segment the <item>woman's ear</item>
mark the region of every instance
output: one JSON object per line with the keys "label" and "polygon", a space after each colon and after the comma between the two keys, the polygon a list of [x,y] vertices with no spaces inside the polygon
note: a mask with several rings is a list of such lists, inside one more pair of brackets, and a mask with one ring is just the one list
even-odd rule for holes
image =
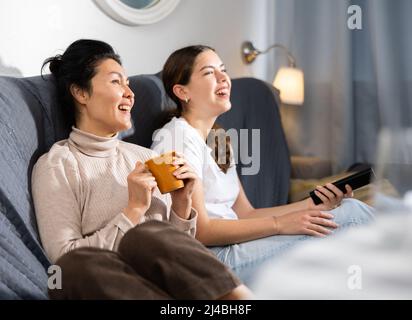
{"label": "woman's ear", "polygon": [[188,93],[186,87],[182,85],[178,84],[177,84],[173,86],[173,92],[180,100],[185,101],[189,99],[191,98],[188,95]]}
{"label": "woman's ear", "polygon": [[73,83],[70,87],[70,91],[75,100],[76,101],[81,105],[85,105],[87,102],[89,96],[88,91],[74,84]]}

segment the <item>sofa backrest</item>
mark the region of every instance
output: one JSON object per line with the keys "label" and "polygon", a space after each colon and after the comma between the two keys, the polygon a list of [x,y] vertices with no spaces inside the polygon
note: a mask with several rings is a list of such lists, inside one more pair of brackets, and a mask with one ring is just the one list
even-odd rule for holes
{"label": "sofa backrest", "polygon": [[[281,122],[279,110],[279,93],[274,87],[263,81],[253,78],[240,78],[232,80],[232,87],[231,98],[232,108],[216,120],[225,130],[235,128],[238,132],[242,129],[247,129],[247,140],[239,134],[238,145],[239,154],[246,153],[257,163],[250,164],[246,161],[241,161],[240,155],[237,168],[238,174],[247,195],[253,206],[259,208],[286,204],[288,200],[291,167],[289,151]],[[253,139],[252,130],[256,130],[259,137],[258,149]],[[248,171],[254,173],[259,165],[258,174],[244,174]],[[252,154],[253,148],[256,148],[254,154]]]}
{"label": "sofa backrest", "polygon": [[[0,146],[1,150],[0,161],[0,204],[1,236],[0,245],[3,252],[1,265],[2,271],[1,276],[0,298],[46,298],[46,269],[49,263],[40,244],[31,198],[30,187],[31,170],[38,157],[54,142],[50,110],[46,110],[36,94],[41,91],[49,95],[53,95],[53,87],[48,84],[41,83],[36,79],[30,78],[22,79],[16,78],[0,77]],[[36,85],[44,86],[43,90]]]}

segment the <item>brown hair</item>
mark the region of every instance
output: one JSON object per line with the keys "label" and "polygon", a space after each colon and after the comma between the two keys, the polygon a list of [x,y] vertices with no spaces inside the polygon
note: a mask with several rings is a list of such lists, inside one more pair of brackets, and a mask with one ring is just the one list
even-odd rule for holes
{"label": "brown hair", "polygon": [[[183,111],[182,101],[173,93],[173,88],[175,84],[186,85],[189,83],[197,56],[203,52],[210,50],[215,51],[214,49],[208,46],[200,45],[194,45],[192,46],[184,47],[172,53],[167,60],[162,71],[162,79],[165,90],[167,94],[176,104],[176,109],[169,111],[163,120],[164,124],[175,116],[180,117]],[[212,156],[221,170],[226,173],[230,166],[232,155],[230,145],[230,137],[225,134],[223,128],[215,123],[207,140],[209,145],[213,145],[213,152]],[[225,150],[225,157],[223,162],[222,160],[222,151]],[[222,147],[222,140],[225,142],[224,149]]]}

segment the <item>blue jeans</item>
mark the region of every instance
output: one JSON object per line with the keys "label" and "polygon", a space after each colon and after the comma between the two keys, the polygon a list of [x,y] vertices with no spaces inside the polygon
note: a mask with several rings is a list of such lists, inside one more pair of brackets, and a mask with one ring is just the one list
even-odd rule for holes
{"label": "blue jeans", "polygon": [[[281,255],[287,249],[289,249],[305,240],[317,239],[313,237],[304,235],[276,235],[242,243],[209,248],[217,257],[221,261],[230,267],[245,284],[249,285],[256,272],[262,264],[268,260]],[[334,215],[334,221],[340,226],[335,232],[341,231],[351,226],[361,225],[370,222],[373,218],[374,209],[366,204],[355,199],[344,199],[339,207],[329,212]]]}

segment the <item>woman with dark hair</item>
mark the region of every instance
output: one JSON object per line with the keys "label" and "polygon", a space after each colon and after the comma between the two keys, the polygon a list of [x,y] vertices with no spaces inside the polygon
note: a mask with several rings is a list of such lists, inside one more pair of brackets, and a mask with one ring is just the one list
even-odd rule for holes
{"label": "woman with dark hair", "polygon": [[[176,51],[167,59],[162,72],[162,79],[166,92],[177,106],[172,115],[172,119],[155,134],[152,149],[158,152],[173,150],[181,152],[203,183],[195,186],[193,194],[193,206],[198,213],[196,237],[213,251],[219,259],[231,267],[247,285],[255,271],[262,263],[278,254],[286,248],[310,236],[321,237],[331,234],[333,229],[342,229],[349,225],[367,223],[372,217],[372,209],[362,202],[352,199],[343,199],[352,196],[352,190],[348,184],[345,195],[331,183],[326,187],[318,187],[315,193],[324,203],[315,205],[311,197],[299,202],[271,208],[254,208],[249,201],[238,178],[229,139],[225,136],[221,137],[215,122],[218,116],[231,108],[230,95],[231,81],[220,58],[211,47],[198,45],[186,47]],[[213,149],[209,147],[210,142],[214,145]]]}
{"label": "woman with dark hair", "polygon": [[75,298],[182,299],[246,298],[249,291],[205,248],[193,238],[195,233],[197,214],[192,207],[191,196],[197,177],[181,155],[176,158],[180,164],[175,171],[178,178],[186,181],[184,188],[165,195],[160,194],[155,179],[142,163],[156,155],[152,150],[118,140],[118,132],[131,128],[130,112],[134,103],[134,95],[128,85],[128,80],[119,57],[108,43],[94,40],[78,40],[70,45],[63,54],[47,59],[43,66],[50,62],[50,70],[56,82],[58,93],[66,112],[66,117],[73,125],[69,138],[55,143],[50,150],[37,161],[32,173],[32,192],[41,241],[48,257],[62,267],[63,290],[49,290],[51,298]]}

